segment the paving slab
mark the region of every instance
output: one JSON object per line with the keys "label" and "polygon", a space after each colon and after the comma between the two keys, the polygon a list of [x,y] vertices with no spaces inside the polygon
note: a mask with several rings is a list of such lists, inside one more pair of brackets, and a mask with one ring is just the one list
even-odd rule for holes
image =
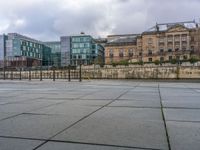
{"label": "paving slab", "polygon": [[79,106],[76,102],[74,105],[74,101],[71,101],[69,102],[56,105],[53,105],[49,107],[47,107],[33,111],[29,112],[35,114],[45,114],[49,115],[53,114],[60,115],[65,115],[71,117],[83,117],[87,115],[100,108],[102,106],[87,106],[86,104],[84,105],[79,104]]}
{"label": "paving slab", "polygon": [[143,100],[119,100],[117,101],[116,101],[112,103],[109,105],[107,106],[118,107],[159,107],[157,108],[161,107],[160,105],[160,101],[156,100],[151,100],[147,101]]}
{"label": "paving slab", "polygon": [[199,121],[200,123],[200,109],[164,109],[164,113],[165,117],[166,120],[177,121]]}
{"label": "paving slab", "polygon": [[70,125],[80,119],[80,116],[79,118],[74,116],[72,117],[68,116],[62,117],[64,116],[52,115],[44,115],[28,114],[24,114],[19,116],[1,121],[0,122],[0,136],[7,136],[16,137],[31,138],[42,139],[46,139],[52,136],[58,132],[62,130]]}
{"label": "paving slab", "polygon": [[31,111],[37,109],[42,108],[47,106],[56,104],[61,102],[62,101],[54,102],[52,101],[48,102],[50,101],[40,100],[36,100],[34,101],[25,102],[17,103],[13,103],[2,105],[0,105],[0,112],[9,113],[23,113]]}
{"label": "paving slab", "polygon": [[185,122],[181,122],[167,121],[167,127],[168,129],[170,142],[172,150],[199,150],[200,146],[200,123]]}
{"label": "paving slab", "polygon": [[73,143],[69,143],[53,142],[49,142],[47,143],[41,147],[36,150],[145,150],[141,148],[140,149],[132,148],[117,147],[111,146],[95,145],[83,144]]}
{"label": "paving slab", "polygon": [[75,125],[62,133],[58,135],[54,138],[55,140],[68,141],[72,141],[88,143],[107,144],[125,146],[129,146],[147,148],[163,149],[167,149],[167,143],[165,133],[164,125],[160,111],[160,109],[128,108],[113,108],[107,107],[97,112],[88,118]]}
{"label": "paving slab", "polygon": [[156,94],[152,93],[144,93],[140,92],[142,93],[134,92],[129,92],[119,98],[120,99],[136,100],[160,100],[159,94],[157,92]]}
{"label": "paving slab", "polygon": [[200,109],[200,102],[199,98],[198,100],[181,100],[183,99],[179,100],[175,100],[176,99],[172,100],[166,100],[162,101],[164,107],[167,108],[189,108],[187,109],[191,108],[191,109],[193,108]]}
{"label": "paving slab", "polygon": [[0,136],[0,150],[33,150],[34,148],[42,143],[42,141],[30,140],[19,139],[5,138],[1,138]]}

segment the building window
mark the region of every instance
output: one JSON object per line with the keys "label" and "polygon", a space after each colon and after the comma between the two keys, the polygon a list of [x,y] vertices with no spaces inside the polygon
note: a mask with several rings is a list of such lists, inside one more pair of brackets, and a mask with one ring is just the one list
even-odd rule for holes
{"label": "building window", "polygon": [[133,57],[133,49],[129,49],[129,57]]}
{"label": "building window", "polygon": [[163,53],[164,51],[164,49],[160,49],[160,53]]}
{"label": "building window", "polygon": [[152,58],[147,59],[150,61],[148,62],[152,62]]}
{"label": "building window", "polygon": [[109,51],[109,57],[112,58],[113,58],[113,50],[111,48]]}
{"label": "building window", "polygon": [[151,45],[153,42],[152,38],[149,38],[148,40],[148,44]]}
{"label": "building window", "polygon": [[188,58],[187,55],[184,55],[183,58],[185,60],[189,59]]}
{"label": "building window", "polygon": [[175,48],[175,51],[179,51],[179,48]]}
{"label": "building window", "polygon": [[122,48],[119,53],[119,57],[124,57],[124,50]]}
{"label": "building window", "polygon": [[169,61],[171,61],[172,60],[172,56],[169,56]]}
{"label": "building window", "polygon": [[168,49],[168,52],[172,52],[172,49]]}
{"label": "building window", "polygon": [[148,55],[152,55],[152,50],[148,50]]}
{"label": "building window", "polygon": [[160,62],[164,62],[164,57],[160,57]]}

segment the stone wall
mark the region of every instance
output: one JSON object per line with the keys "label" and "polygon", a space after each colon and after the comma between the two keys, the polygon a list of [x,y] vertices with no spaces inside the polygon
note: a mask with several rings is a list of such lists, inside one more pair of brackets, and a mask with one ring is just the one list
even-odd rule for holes
{"label": "stone wall", "polygon": [[92,78],[99,79],[191,79],[200,79],[200,66],[191,67],[175,66],[168,67],[164,66],[159,66],[157,67],[120,67],[114,68],[116,67],[109,68],[85,69],[86,68],[82,69],[82,76],[83,78],[94,79]]}
{"label": "stone wall", "polygon": [[[83,67],[82,70],[82,78],[85,79],[200,79],[200,66],[134,66],[136,67],[130,66],[116,66],[118,67],[92,68],[87,68]],[[55,73],[55,78],[58,79],[68,79],[68,70],[56,70]],[[18,71],[6,71],[5,76],[6,74],[6,79],[19,79],[20,77],[20,72]],[[45,79],[52,79],[54,75],[52,70],[51,70],[42,71],[42,78]],[[78,70],[71,70],[71,78],[78,79],[80,74],[79,73],[79,68],[76,69]],[[39,70],[37,71],[31,71],[31,78],[34,79],[40,79],[40,72]],[[21,74],[21,78],[24,79],[28,79],[29,77],[29,71],[22,71]],[[3,79],[4,75],[4,74],[1,70],[0,75],[0,79]]]}

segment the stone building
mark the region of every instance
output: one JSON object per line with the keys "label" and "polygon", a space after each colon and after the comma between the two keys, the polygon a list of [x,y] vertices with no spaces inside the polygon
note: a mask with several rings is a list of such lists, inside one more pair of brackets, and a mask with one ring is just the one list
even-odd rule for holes
{"label": "stone building", "polygon": [[186,22],[166,23],[161,24],[157,24],[148,30],[139,35],[138,34],[122,35],[111,35],[107,37],[107,43],[105,46],[105,63],[110,64],[113,62],[119,62],[125,60],[131,62],[141,62],[139,61],[148,62],[153,62],[157,60],[161,62],[169,62],[173,60],[181,61],[184,60],[188,60],[192,57],[200,58],[200,29],[198,25],[195,21],[190,21]]}
{"label": "stone building", "polygon": [[181,60],[187,60],[191,58],[193,56],[195,56],[200,57],[198,56],[199,50],[199,32],[198,24],[193,21],[188,21],[190,22],[167,23],[163,24],[157,24],[153,27],[146,31],[142,33],[142,60],[145,62],[152,62],[158,60],[162,62],[167,61],[171,61],[172,59]]}
{"label": "stone building", "polygon": [[105,46],[105,62],[106,64],[110,64],[114,62],[119,62],[124,60],[129,61],[133,61],[135,62],[139,60],[138,54],[139,56],[139,54],[137,50],[137,36],[140,36],[136,34],[131,34],[129,35],[109,35],[107,38],[107,42]]}

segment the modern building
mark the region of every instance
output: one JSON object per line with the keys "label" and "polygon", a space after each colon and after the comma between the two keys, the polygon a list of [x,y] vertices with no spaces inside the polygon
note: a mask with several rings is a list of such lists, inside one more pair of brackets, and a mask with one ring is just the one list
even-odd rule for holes
{"label": "modern building", "polygon": [[5,64],[4,65],[4,60],[6,55],[5,54],[5,49],[7,36],[3,35],[0,35],[0,68],[3,68]]}
{"label": "modern building", "polygon": [[61,49],[61,56],[60,61],[62,62],[60,62],[62,67],[67,66],[71,65],[70,64],[71,54],[71,37],[69,36],[62,36],[60,37]]}
{"label": "modern building", "polygon": [[50,59],[51,61],[49,65],[51,66],[60,67],[61,65],[61,42],[59,41],[53,41],[51,42],[45,42],[45,45],[51,48],[51,53],[50,55],[51,59]]}
{"label": "modern building", "polygon": [[22,68],[38,66],[45,65],[43,66],[48,65],[51,60],[51,51],[50,47],[46,46],[43,42],[24,36],[17,33],[9,33],[6,35],[1,35],[0,38],[0,57],[1,67],[12,68]]}
{"label": "modern building", "polygon": [[122,61],[132,61],[136,62],[140,59],[138,58],[137,43],[137,37],[140,35],[136,34],[128,34],[126,35],[109,35],[107,38],[107,42],[105,46],[105,62],[106,64],[110,64]]}
{"label": "modern building", "polygon": [[76,36],[71,36],[71,63],[72,65],[76,65],[80,63],[80,62],[84,65],[99,64],[103,64],[104,62],[104,47],[96,42],[90,35],[81,34]]}

